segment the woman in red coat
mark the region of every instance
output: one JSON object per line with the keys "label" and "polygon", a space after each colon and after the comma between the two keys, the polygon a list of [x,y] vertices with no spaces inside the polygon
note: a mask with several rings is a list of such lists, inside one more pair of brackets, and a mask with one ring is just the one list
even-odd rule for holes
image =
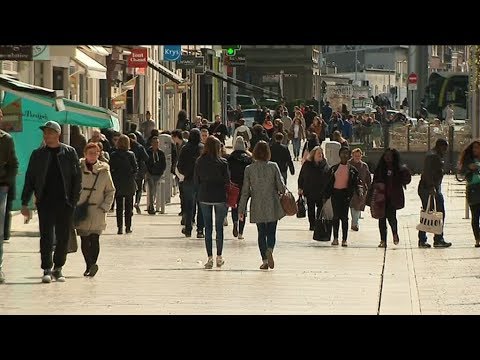
{"label": "woman in red coat", "polygon": [[404,190],[411,181],[411,175],[410,171],[406,166],[401,164],[399,151],[392,148],[387,148],[379,161],[374,174],[373,185],[373,190],[377,189],[380,191],[375,191],[371,202],[372,212],[373,216],[379,219],[379,227],[381,240],[378,247],[387,247],[386,243],[387,239],[387,219],[389,223],[393,234],[393,241],[396,246],[399,242],[398,229],[397,222],[396,211],[403,208],[405,204]]}

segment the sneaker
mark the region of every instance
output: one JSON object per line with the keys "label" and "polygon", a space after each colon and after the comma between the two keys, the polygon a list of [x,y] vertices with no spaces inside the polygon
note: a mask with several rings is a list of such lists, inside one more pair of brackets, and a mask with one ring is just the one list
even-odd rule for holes
{"label": "sneaker", "polygon": [[239,233],[238,230],[238,226],[237,222],[234,222],[233,227],[233,235],[234,237],[238,237]]}
{"label": "sneaker", "polygon": [[239,240],[243,240],[244,238],[243,234],[241,233],[239,233],[238,238]]}
{"label": "sneaker", "polygon": [[5,281],[5,276],[3,272],[3,271],[0,270],[0,284],[3,284]]}
{"label": "sneaker", "polygon": [[273,250],[274,249],[268,248],[266,252],[267,258],[267,260],[269,268],[273,269],[274,267]]}
{"label": "sneaker", "polygon": [[136,210],[137,214],[141,215],[139,214],[141,214],[141,210],[138,204],[134,204],[136,205],[134,206]]}
{"label": "sneaker", "polygon": [[89,275],[89,268],[87,268],[85,272],[84,271],[83,276],[85,276],[85,277]]}
{"label": "sneaker", "polygon": [[55,268],[52,272],[52,277],[58,282],[65,282],[65,278],[62,273],[62,269],[60,268],[56,269]]}
{"label": "sneaker", "polygon": [[379,245],[377,246],[380,248],[386,248],[387,246],[386,241],[381,241]]}
{"label": "sneaker", "polygon": [[342,240],[342,242],[341,246],[343,247],[347,247],[348,246],[347,241],[348,240]]}
{"label": "sneaker", "polygon": [[130,228],[126,228],[126,234],[132,233],[132,229]]}
{"label": "sneaker", "polygon": [[267,262],[263,262],[261,266],[260,265],[260,269],[264,270],[268,270],[269,267]]}
{"label": "sneaker", "polygon": [[216,265],[217,267],[221,267],[225,262],[221,256],[217,256],[216,261]]}
{"label": "sneaker", "polygon": [[98,271],[98,266],[97,264],[93,264],[89,269],[89,273],[88,276],[90,277],[94,277],[95,275]]}
{"label": "sneaker", "polygon": [[204,231],[197,231],[197,236],[195,237],[200,238],[205,238],[205,236],[203,232]]}
{"label": "sneaker", "polygon": [[421,248],[431,248],[431,245],[425,241],[418,241],[418,247]]}
{"label": "sneaker", "polygon": [[213,267],[213,258],[209,258],[205,264],[204,267],[206,269],[212,269]]}
{"label": "sneaker", "polygon": [[49,270],[44,270],[44,273],[42,279],[42,283],[51,283],[52,279],[51,275],[51,271]]}
{"label": "sneaker", "polygon": [[394,234],[393,237],[393,241],[395,245],[398,245],[399,243],[399,238],[398,234]]}
{"label": "sneaker", "polygon": [[228,226],[228,219],[226,218],[225,217],[223,225],[226,226]]}
{"label": "sneaker", "polygon": [[444,242],[446,241],[442,239],[441,241],[436,242],[435,241],[433,246],[436,248],[446,248],[451,246],[453,244],[449,242]]}
{"label": "sneaker", "polygon": [[357,225],[352,225],[351,228],[352,231],[359,231],[359,226]]}
{"label": "sneaker", "polygon": [[155,215],[156,213],[157,212],[153,209],[148,209],[147,211],[149,215]]}
{"label": "sneaker", "polygon": [[336,246],[340,244],[339,243],[338,239],[334,239],[331,244],[332,246]]}

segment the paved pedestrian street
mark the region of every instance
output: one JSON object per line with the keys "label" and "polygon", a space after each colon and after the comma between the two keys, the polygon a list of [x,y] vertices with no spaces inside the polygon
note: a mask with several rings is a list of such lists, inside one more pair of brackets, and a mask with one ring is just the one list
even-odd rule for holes
{"label": "paved pedestrian street", "polygon": [[[133,234],[117,235],[114,213],[109,214],[108,227],[100,239],[101,245],[98,274],[93,278],[83,278],[84,262],[81,251],[69,255],[63,271],[68,281],[61,283],[41,284],[41,276],[37,215],[28,224],[24,224],[22,215],[15,215],[12,238],[4,247],[4,268],[7,284],[0,286],[0,314],[372,314],[480,314],[480,249],[475,248],[469,220],[465,220],[463,186],[449,175],[444,181],[447,213],[444,238],[454,244],[448,249],[418,249],[416,227],[419,216],[420,201],[416,193],[419,176],[415,176],[406,193],[407,205],[398,213],[400,244],[394,247],[390,231],[387,250],[378,247],[379,239],[378,222],[370,217],[369,209],[363,213],[359,232],[349,232],[348,248],[313,241],[307,220],[288,216],[279,222],[275,252],[275,270],[259,270],[261,262],[257,242],[255,225],[247,223],[244,240],[233,239],[231,218],[229,212],[229,226],[225,227],[224,266],[220,269],[204,270],[206,255],[203,239],[191,238],[187,239],[181,233],[178,195],[166,209],[166,214],[148,215],[144,204],[142,215],[133,215]],[[289,176],[289,188],[297,194],[296,176]],[[297,174],[301,163],[295,162]]]}

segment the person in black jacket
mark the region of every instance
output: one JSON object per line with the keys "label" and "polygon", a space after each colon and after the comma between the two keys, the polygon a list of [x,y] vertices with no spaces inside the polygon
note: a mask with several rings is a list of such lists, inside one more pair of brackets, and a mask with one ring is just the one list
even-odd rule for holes
{"label": "person in black jacket", "polygon": [[171,136],[175,146],[175,155],[176,153],[175,159],[172,158],[172,165],[173,171],[176,176],[176,179],[179,190],[179,194],[181,207],[181,211],[178,215],[183,217],[184,211],[185,205],[184,207],[183,188],[183,178],[181,181],[176,171],[179,156],[182,148],[187,142],[183,140],[182,133],[180,129],[176,129],[171,132]]}
{"label": "person in black jacket", "polygon": [[184,110],[180,110],[178,114],[177,120],[177,124],[176,129],[180,129],[183,130],[181,131],[190,130],[191,126],[190,121],[188,118],[188,115],[186,111]]}
{"label": "person in black jacket", "polygon": [[[21,199],[22,203],[21,213],[26,217],[30,217],[30,211],[28,205],[34,192],[39,217],[40,237],[41,266],[43,270],[42,282],[50,284],[52,277],[60,282],[64,282],[65,278],[62,273],[62,268],[66,261],[68,241],[72,225],[74,209],[79,199],[81,190],[81,173],[78,156],[74,148],[60,142],[61,126],[54,121],[49,121],[39,128],[43,130],[43,137],[45,145],[32,152],[25,177],[25,181]],[[56,245],[52,262],[52,253],[55,231]]]}
{"label": "person in black jacket", "polygon": [[193,209],[195,198],[194,170],[196,161],[203,150],[204,145],[200,141],[200,132],[197,128],[190,130],[189,136],[189,140],[185,146],[182,149],[179,156],[177,166],[179,173],[184,176],[183,186],[184,206],[185,204],[184,213],[184,219],[185,227],[182,231],[186,237],[191,237],[193,217]]}
{"label": "person in black jacket", "polygon": [[136,181],[137,188],[135,198],[134,206],[136,210],[137,214],[141,214],[140,203],[143,190],[143,183],[145,178],[146,172],[146,163],[148,159],[148,155],[147,152],[143,146],[137,142],[136,134],[131,133],[127,136],[130,138],[131,150],[134,154],[137,162],[138,170],[135,181]]}
{"label": "person in black jacket", "polygon": [[118,234],[122,234],[123,222],[123,211],[125,207],[125,219],[126,233],[132,233],[131,227],[133,211],[133,200],[136,190],[136,184],[135,179],[138,172],[138,165],[134,153],[128,149],[130,149],[130,139],[125,135],[121,135],[118,140],[116,146],[116,150],[112,152],[110,160],[110,166],[112,177],[116,191],[115,197],[116,205],[116,216],[117,220]]}
{"label": "person in black jacket", "polygon": [[256,144],[260,141],[264,141],[268,143],[269,143],[270,140],[263,127],[262,124],[257,124],[253,126],[252,131],[252,137],[250,141],[250,144],[249,151],[252,152]]}
{"label": "person in black jacket", "polygon": [[348,227],[348,212],[351,200],[355,191],[361,198],[363,195],[363,188],[358,171],[354,166],[348,163],[350,156],[350,150],[342,146],[339,151],[340,163],[331,167],[329,171],[329,183],[327,187],[326,196],[327,199],[331,197],[333,211],[334,215],[333,222],[333,227],[334,239],[332,245],[338,245],[339,229],[340,219],[342,223],[342,246],[347,247]]}
{"label": "person in black jacket", "polygon": [[241,240],[244,239],[243,234],[246,219],[246,213],[243,220],[239,222],[238,205],[243,184],[245,168],[252,163],[251,155],[247,153],[244,138],[241,136],[237,136],[234,146],[234,151],[229,155],[227,159],[231,176],[231,181],[237,185],[240,189],[239,196],[237,200],[237,207],[231,209],[233,225],[233,235]]}
{"label": "person in black jacket", "polygon": [[209,133],[214,136],[218,138],[221,142],[221,143],[225,144],[225,139],[228,134],[228,131],[226,125],[221,122],[221,118],[219,114],[215,116],[215,121],[209,128]]}
{"label": "person in black jacket", "polygon": [[146,146],[146,141],[141,132],[139,131],[138,130],[137,124],[133,123],[130,126],[130,132],[136,135],[136,142],[144,147]]}
{"label": "person in black jacket", "polygon": [[284,138],[284,134],[279,132],[275,134],[275,140],[271,147],[271,161],[277,163],[284,181],[287,185],[287,171],[289,167],[291,175],[295,175],[295,170],[293,162],[291,156],[290,152],[287,146],[282,144]]}
{"label": "person in black jacket", "polygon": [[308,218],[310,226],[309,229],[313,232],[315,224],[315,220],[319,215],[325,201],[325,190],[329,180],[329,166],[323,154],[323,149],[319,146],[315,146],[310,153],[310,154],[301,169],[298,180],[298,194],[305,196],[307,200]]}
{"label": "person in black jacket", "polygon": [[213,231],[213,225],[212,212],[215,208],[216,250],[217,248],[216,266],[220,267],[225,263],[222,257],[224,234],[223,230],[223,225],[228,209],[226,202],[226,187],[230,181],[230,175],[227,161],[221,157],[220,151],[221,143],[215,136],[209,136],[206,143],[202,154],[195,163],[194,178],[195,183],[198,187],[198,196],[205,225],[205,242],[208,258],[204,268],[209,269],[213,268],[213,253],[212,249],[213,245],[212,235]]}
{"label": "person in black jacket", "polygon": [[151,215],[155,215],[155,211],[154,206],[157,195],[158,188],[160,185],[160,180],[166,169],[166,158],[164,152],[160,148],[160,142],[158,137],[154,137],[151,141],[152,147],[148,149],[147,153],[148,155],[148,159],[146,163],[147,170],[146,177],[149,192],[148,193],[148,213]]}

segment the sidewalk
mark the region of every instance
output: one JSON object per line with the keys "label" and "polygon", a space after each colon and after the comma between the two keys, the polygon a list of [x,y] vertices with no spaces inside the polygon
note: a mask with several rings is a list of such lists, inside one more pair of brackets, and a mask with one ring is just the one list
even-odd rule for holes
{"label": "sidewalk", "polygon": [[[443,181],[447,212],[445,238],[454,244],[448,249],[418,249],[415,227],[419,217],[420,201],[416,193],[419,177],[415,176],[406,192],[407,206],[398,213],[400,241],[398,246],[393,245],[390,233],[386,250],[377,247],[379,241],[378,222],[370,217],[368,209],[363,214],[359,232],[349,232],[349,247],[343,248],[313,241],[307,220],[288,216],[279,222],[275,255],[275,270],[259,271],[260,260],[255,224],[246,224],[245,240],[233,239],[230,213],[229,226],[225,228],[224,256],[226,263],[221,269],[203,270],[206,257],[203,239],[186,238],[180,233],[179,198],[174,198],[162,216],[134,215],[132,235],[116,235],[115,214],[109,214],[107,231],[102,235],[98,275],[92,279],[83,277],[84,265],[81,252],[69,255],[64,271],[67,283],[40,284],[40,261],[37,218],[24,225],[22,216],[15,216],[12,239],[5,246],[5,269],[7,284],[0,288],[0,312],[7,314],[219,314],[476,314],[480,311],[480,275],[477,264],[480,257],[480,249],[475,248],[469,221],[464,219],[464,200],[461,196],[462,185],[449,176]],[[288,184],[291,191],[297,192],[296,178],[289,175]],[[300,171],[300,162],[295,162],[296,172]]]}

